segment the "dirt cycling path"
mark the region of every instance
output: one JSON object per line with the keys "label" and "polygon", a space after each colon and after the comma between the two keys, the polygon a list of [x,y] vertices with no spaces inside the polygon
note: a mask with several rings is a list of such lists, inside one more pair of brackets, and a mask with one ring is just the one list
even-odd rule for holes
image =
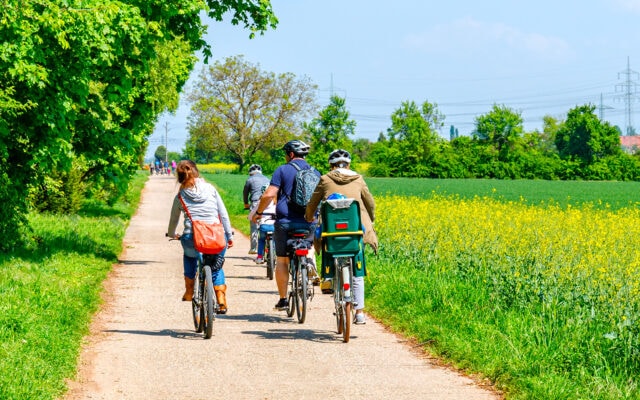
{"label": "dirt cycling path", "polygon": [[[179,301],[183,291],[181,246],[177,241],[168,242],[163,236],[167,226],[171,201],[177,190],[173,177],[153,176],[147,183],[140,206],[127,231],[122,256],[106,283],[105,304],[95,317],[92,329],[82,352],[77,380],[71,382],[65,400],[92,399],[286,399],[499,399],[499,396],[470,379],[434,363],[399,337],[386,331],[382,325],[369,318],[366,325],[353,325],[350,343],[344,344],[335,329],[331,296],[322,294],[317,290],[308,310],[307,321],[302,324],[273,309],[277,296],[275,281],[266,280],[264,267],[255,265],[248,253],[248,239],[236,233],[235,246],[229,250],[225,270],[227,275],[229,314],[218,317],[214,326],[214,335],[209,341],[194,332],[189,303]],[[242,199],[223,199],[228,203]]]}

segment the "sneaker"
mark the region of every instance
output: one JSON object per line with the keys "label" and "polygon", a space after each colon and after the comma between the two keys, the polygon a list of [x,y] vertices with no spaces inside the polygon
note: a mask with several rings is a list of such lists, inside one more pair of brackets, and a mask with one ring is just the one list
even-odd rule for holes
{"label": "sneaker", "polygon": [[289,306],[289,303],[287,299],[285,298],[281,298],[275,306],[274,308],[277,310],[284,311],[282,310],[287,310]]}
{"label": "sneaker", "polygon": [[354,323],[358,325],[362,325],[366,324],[366,318],[364,313],[356,313]]}
{"label": "sneaker", "polygon": [[264,262],[264,260],[262,256],[257,256],[255,260],[255,263],[258,264],[263,264]]}
{"label": "sneaker", "polygon": [[257,254],[257,250],[255,249],[250,249],[248,253],[248,254],[252,255],[253,254]]}
{"label": "sneaker", "polygon": [[333,293],[332,280],[330,279],[324,279],[320,285],[321,291],[324,294],[331,294]]}
{"label": "sneaker", "polygon": [[320,278],[317,273],[315,266],[312,265],[314,264],[309,263],[308,271],[307,272],[309,281],[314,285],[312,286],[316,286],[320,285]]}

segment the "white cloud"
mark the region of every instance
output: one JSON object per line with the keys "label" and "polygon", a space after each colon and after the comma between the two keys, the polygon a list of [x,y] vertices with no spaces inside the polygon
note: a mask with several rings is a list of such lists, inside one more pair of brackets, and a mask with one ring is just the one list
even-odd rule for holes
{"label": "white cloud", "polygon": [[614,0],[614,3],[626,10],[629,10],[635,12],[639,12],[640,14],[640,0]]}
{"label": "white cloud", "polygon": [[565,58],[569,55],[570,47],[563,39],[538,33],[528,33],[511,26],[500,23],[487,23],[466,17],[447,24],[437,25],[425,32],[418,34],[413,34],[405,36],[405,46],[427,52],[447,53],[458,52],[476,53],[482,51],[515,51],[514,54],[529,54],[533,56],[547,58]]}

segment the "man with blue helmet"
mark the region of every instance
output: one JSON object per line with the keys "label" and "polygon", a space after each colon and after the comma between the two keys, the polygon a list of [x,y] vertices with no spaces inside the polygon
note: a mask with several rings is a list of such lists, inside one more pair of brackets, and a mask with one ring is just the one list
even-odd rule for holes
{"label": "man with blue helmet", "polygon": [[[283,146],[286,162],[275,170],[269,185],[256,208],[255,223],[272,201],[276,200],[276,220],[274,224],[274,238],[276,249],[277,262],[275,278],[278,290],[279,300],[275,306],[276,310],[287,310],[288,306],[287,293],[289,274],[288,268],[289,262],[287,251],[287,240],[288,232],[298,229],[308,229],[310,233],[308,240],[313,241],[313,224],[305,221],[304,209],[291,201],[298,169],[310,169],[311,167],[304,158],[309,154],[310,146],[299,140],[291,140]],[[308,256],[313,260],[313,255]],[[315,171],[319,177],[319,172]]]}

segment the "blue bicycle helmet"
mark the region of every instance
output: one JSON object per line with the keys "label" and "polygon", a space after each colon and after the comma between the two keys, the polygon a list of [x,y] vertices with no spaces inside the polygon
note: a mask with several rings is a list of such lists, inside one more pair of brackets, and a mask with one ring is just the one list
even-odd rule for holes
{"label": "blue bicycle helmet", "polygon": [[327,200],[333,200],[346,199],[346,196],[343,195],[339,193],[331,193],[327,198]]}

